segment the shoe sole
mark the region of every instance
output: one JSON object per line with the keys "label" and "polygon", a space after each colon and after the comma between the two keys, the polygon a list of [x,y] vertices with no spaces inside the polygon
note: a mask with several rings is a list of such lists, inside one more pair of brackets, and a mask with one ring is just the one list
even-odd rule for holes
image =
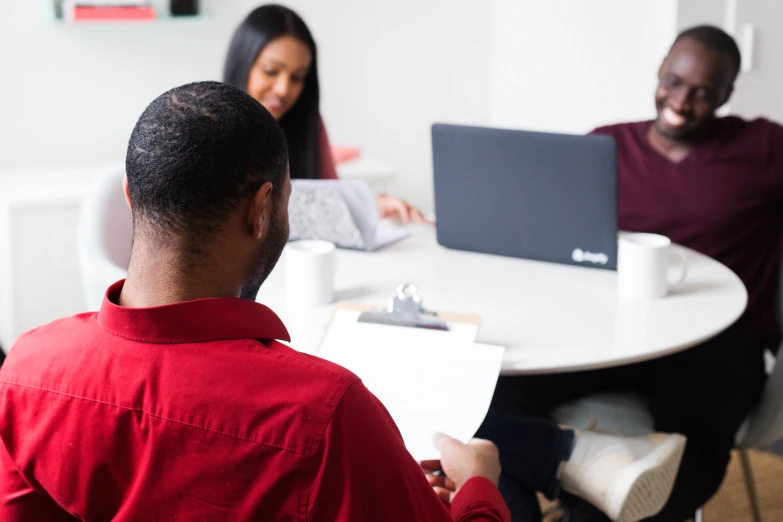
{"label": "shoe sole", "polygon": [[608,514],[615,522],[636,522],[659,513],[667,502],[673,487],[686,444],[686,438],[678,433],[667,436],[651,453],[631,465],[615,480],[615,484],[623,485],[619,488],[615,487],[608,497]]}

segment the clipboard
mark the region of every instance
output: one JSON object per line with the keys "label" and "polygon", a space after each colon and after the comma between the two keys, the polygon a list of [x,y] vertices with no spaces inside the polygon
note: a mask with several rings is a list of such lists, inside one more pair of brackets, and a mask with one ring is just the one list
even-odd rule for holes
{"label": "clipboard", "polygon": [[336,304],[334,310],[316,351],[317,356],[324,339],[328,334],[337,315],[341,310],[360,312],[357,322],[431,330],[450,331],[449,324],[457,324],[474,326],[477,334],[481,324],[481,318],[477,314],[430,312],[423,307],[423,302],[416,286],[410,282],[398,286],[396,294],[391,298],[386,308],[380,308],[366,304],[347,301],[341,301]]}
{"label": "clipboard", "polygon": [[504,347],[475,343],[481,321],[476,314],[433,313],[425,310],[415,285],[400,285],[386,309],[353,302],[341,302],[337,304],[315,355],[342,366],[358,376],[370,392],[380,400],[399,429],[406,447],[416,460],[438,459],[440,454],[431,441],[433,433],[442,432],[467,444],[487,414],[502,364]]}

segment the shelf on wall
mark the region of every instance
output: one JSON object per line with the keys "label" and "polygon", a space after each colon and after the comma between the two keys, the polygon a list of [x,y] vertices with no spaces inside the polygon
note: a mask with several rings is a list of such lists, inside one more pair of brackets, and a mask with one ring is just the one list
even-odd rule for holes
{"label": "shelf on wall", "polygon": [[210,18],[203,15],[189,15],[187,16],[163,16],[153,19],[146,20],[130,19],[121,19],[77,21],[71,21],[63,19],[55,19],[54,21],[63,25],[80,26],[107,25],[117,24],[134,25],[144,25],[164,23],[184,23],[188,22],[201,21]]}
{"label": "shelf on wall", "polygon": [[[54,0],[54,10],[55,20],[70,25],[114,24],[118,23],[123,24],[146,23],[172,21],[187,21],[200,18],[201,14],[198,10],[198,3],[195,4],[195,13],[189,14],[180,10],[181,14],[171,14],[168,3],[161,0],[153,2],[139,2],[129,5],[123,5],[119,3],[107,2],[105,6],[95,2],[85,1],[83,6],[78,0],[71,2],[60,0]],[[171,9],[174,10],[174,2],[171,2]]]}

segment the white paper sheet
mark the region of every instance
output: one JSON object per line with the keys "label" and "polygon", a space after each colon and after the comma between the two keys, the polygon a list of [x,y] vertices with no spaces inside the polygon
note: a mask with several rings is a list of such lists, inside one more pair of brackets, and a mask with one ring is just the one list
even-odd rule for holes
{"label": "white paper sheet", "polygon": [[360,312],[339,309],[317,354],[350,370],[360,377],[366,386],[384,405],[398,426],[408,449],[416,460],[438,459],[440,455],[432,443],[432,434],[441,432],[467,443],[474,435],[487,413],[500,370],[504,351],[503,347],[473,343],[478,330],[477,325],[451,324],[448,332],[362,323],[356,322]]}

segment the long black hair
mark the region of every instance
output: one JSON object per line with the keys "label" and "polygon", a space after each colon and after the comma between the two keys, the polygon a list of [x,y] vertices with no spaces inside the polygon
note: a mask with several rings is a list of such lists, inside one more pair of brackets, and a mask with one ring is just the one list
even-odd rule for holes
{"label": "long black hair", "polygon": [[249,74],[263,48],[271,41],[282,36],[290,35],[304,43],[310,49],[312,60],[301,94],[292,107],[279,121],[288,141],[290,169],[291,177],[295,179],[317,179],[321,177],[319,130],[320,119],[319,110],[319,89],[316,44],[305,22],[292,10],[283,6],[271,4],[259,7],[252,11],[237,28],[230,44],[224,67],[223,81],[246,92]]}

